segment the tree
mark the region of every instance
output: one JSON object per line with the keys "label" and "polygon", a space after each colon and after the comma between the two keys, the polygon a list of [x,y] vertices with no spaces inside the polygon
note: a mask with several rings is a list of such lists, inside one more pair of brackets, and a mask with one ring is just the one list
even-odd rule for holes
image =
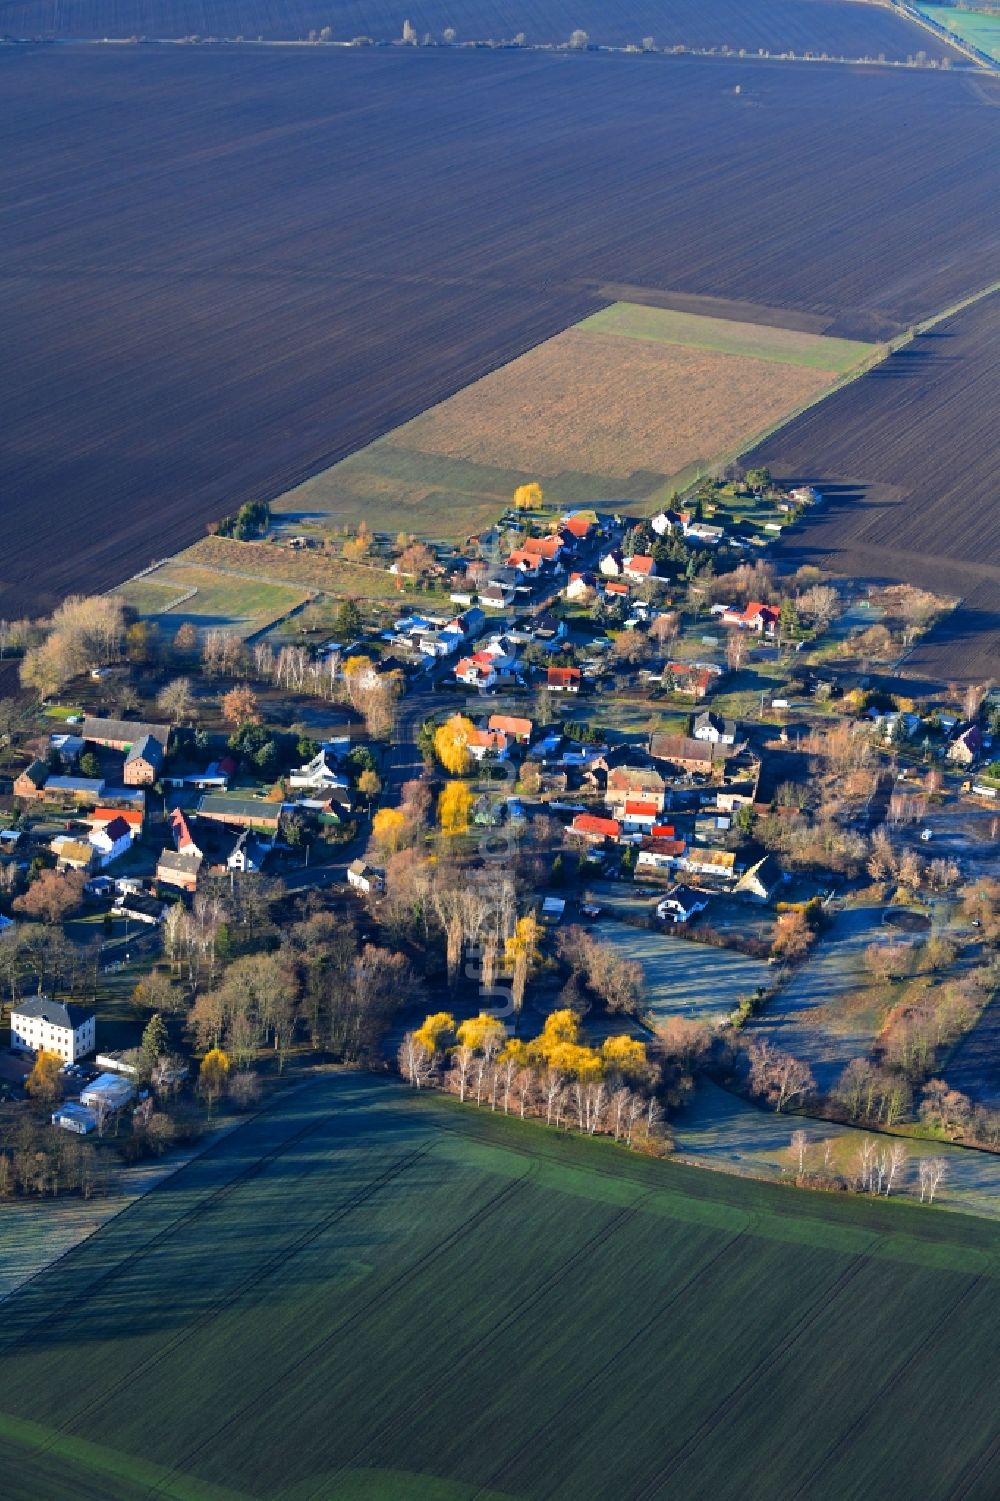
{"label": "tree", "polygon": [[191,622],[185,621],[179,628],[174,638],[173,645],[174,651],[179,655],[188,655],[196,651],[198,644],[198,632]]}
{"label": "tree", "polygon": [[460,714],[455,714],[438,727],[434,734],[434,753],[444,769],[454,776],[466,775],[471,766],[471,757],[468,746],[475,729],[471,720]]}
{"label": "tree", "polygon": [[808,1066],[790,1055],[781,1053],[774,1049],[767,1040],[749,1045],[748,1052],[750,1063],[750,1084],[753,1091],[774,1105],[775,1111],[779,1113],[815,1091],[815,1081]]}
{"label": "tree", "polygon": [[794,600],[789,596],[782,600],[779,612],[779,639],[782,644],[792,641],[799,635],[801,628],[798,610]]}
{"label": "tree", "polygon": [[443,833],[447,835],[457,835],[467,831],[473,799],[472,791],[462,782],[453,780],[446,783],[439,797],[438,804],[438,820]]}
{"label": "tree", "polygon": [[589,44],[589,35],[583,29],[576,29],[571,34],[569,41],[569,47],[576,50],[582,50],[587,48]]}
{"label": "tree", "polygon": [[514,932],[506,942],[505,957],[513,972],[512,998],[515,1009],[519,1010],[522,1004],[527,981],[540,961],[539,941],[541,932],[540,926],[534,915],[529,913],[517,921]]}
{"label": "tree", "polygon": [[679,615],[673,611],[667,611],[657,616],[651,624],[649,634],[655,641],[660,650],[664,650],[677,636],[679,632]]}
{"label": "tree", "polygon": [[936,1158],[927,1158],[919,1160],[918,1171],[920,1187],[920,1202],[931,1204],[940,1184],[946,1176],[947,1170],[947,1164],[944,1159]]}
{"label": "tree", "polygon": [[397,561],[399,574],[404,577],[412,577],[419,584],[432,573],[436,565],[435,555],[426,544],[418,541],[409,543],[401,552]]}
{"label": "tree", "polygon": [[729,670],[735,672],[740,670],[744,664],[749,648],[749,643],[743,631],[736,627],[728,632],[726,643],[726,662]]}
{"label": "tree", "polygon": [[262,717],[258,709],[256,695],[247,685],[235,687],[225,694],[221,701],[221,709],[223,716],[228,722],[240,727],[244,725],[261,725]]}
{"label": "tree", "polygon": [[409,823],[405,814],[400,809],[386,808],[378,811],[372,821],[372,836],[382,852],[387,855],[392,854],[399,850],[409,831]]}
{"label": "tree", "polygon": [[454,1015],[444,1012],[437,1012],[427,1016],[421,1026],[414,1034],[417,1040],[433,1054],[442,1051],[450,1042],[455,1033],[456,1027]]}
{"label": "tree", "polygon": [[211,1048],[204,1056],[199,1069],[198,1089],[206,1103],[209,1119],[211,1117],[214,1106],[226,1085],[230,1070],[230,1059],[219,1047]]}
{"label": "tree", "polygon": [[95,779],[100,777],[100,763],[98,758],[94,752],[88,751],[83,754],[80,759],[79,766],[80,773],[86,777]]}
{"label": "tree", "polygon": [[37,1052],[32,1069],[25,1082],[25,1091],[33,1098],[43,1103],[52,1103],[61,1098],[62,1088],[61,1070],[64,1060],[54,1052],[41,1049]]}
{"label": "tree", "polygon": [[601,1048],[605,1069],[628,1076],[641,1073],[647,1062],[646,1049],[644,1043],[625,1034],[608,1037]]}
{"label": "tree", "polygon": [[514,505],[516,510],[539,510],[543,503],[543,491],[541,485],[536,482],[530,482],[516,487],[514,494]]}
{"label": "tree", "polygon": [[166,1052],[168,1039],[166,1024],[158,1013],[154,1013],[143,1030],[139,1051],[141,1076],[145,1079],[151,1078],[161,1057]]}
{"label": "tree", "polygon": [[397,1056],[400,1073],[414,1088],[418,1089],[430,1083],[434,1075],[436,1064],[434,1055],[420,1039],[420,1034],[411,1031],[405,1035]]}
{"label": "tree", "polygon": [[363,623],[361,614],[357,604],[352,598],[342,602],[335,618],[335,627],[338,635],[344,637],[345,641],[349,641],[355,637],[361,629]]}
{"label": "tree", "polygon": [[23,895],[15,899],[12,905],[15,911],[53,925],[60,924],[81,905],[86,877],[83,872],[75,871],[60,872],[53,870],[42,870]]}
{"label": "tree", "polygon": [[804,957],[811,946],[815,935],[806,915],[800,908],[780,914],[777,920],[771,951],[773,957],[795,960]]}
{"label": "tree", "polygon": [[372,768],[366,768],[359,775],[357,785],[358,792],[369,801],[378,796],[382,789],[382,785],[378,775]]}
{"label": "tree", "polygon": [[157,696],[157,704],[160,710],[166,714],[170,721],[179,722],[186,720],[190,717],[193,705],[193,700],[191,679],[187,677],[178,677],[165,685]]}

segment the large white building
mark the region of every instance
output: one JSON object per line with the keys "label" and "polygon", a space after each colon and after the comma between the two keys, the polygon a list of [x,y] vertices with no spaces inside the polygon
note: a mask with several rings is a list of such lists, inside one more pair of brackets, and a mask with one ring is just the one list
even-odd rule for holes
{"label": "large white building", "polygon": [[34,996],[17,1004],[11,1011],[11,1048],[17,1051],[37,1053],[41,1049],[58,1054],[67,1062],[73,1062],[94,1051],[96,1043],[96,1025],[94,1013],[83,1008],[58,1002],[44,996]]}

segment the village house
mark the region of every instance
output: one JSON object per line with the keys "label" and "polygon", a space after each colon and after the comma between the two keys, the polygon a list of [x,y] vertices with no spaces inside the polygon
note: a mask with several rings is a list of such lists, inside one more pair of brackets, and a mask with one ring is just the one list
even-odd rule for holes
{"label": "village house", "polygon": [[13,785],[13,792],[15,796],[23,800],[31,800],[39,797],[49,777],[49,768],[46,762],[39,760],[35,760],[15,778]]}
{"label": "village house", "polygon": [[644,801],[627,797],[622,807],[621,820],[623,833],[651,833],[661,809],[657,801]]}
{"label": "village house", "polygon": [[81,731],[82,738],[87,742],[119,751],[128,752],[147,737],[157,741],[164,754],[169,743],[170,725],[99,718],[86,716]]}
{"label": "village house", "polygon": [[718,681],[719,673],[710,667],[701,664],[669,662],[661,676],[661,681],[666,678],[672,679],[675,691],[688,695],[699,701],[705,698]]}
{"label": "village house", "polygon": [[684,525],[680,512],[668,509],[660,512],[651,519],[650,524],[652,530],[660,537],[668,535],[675,531],[682,531]]}
{"label": "village house", "polygon": [[180,808],[173,810],[170,820],[171,833],[176,851],[181,854],[190,855],[202,855],[203,852],[196,843],[191,833],[185,814]]}
{"label": "village house", "polygon": [[510,606],[515,598],[515,588],[513,584],[497,581],[491,581],[479,592],[479,605],[485,609],[501,610]]}
{"label": "village house", "polygon": [[224,794],[205,794],[200,801],[197,812],[199,818],[237,828],[251,828],[275,834],[280,826],[282,804],[261,799]]}
{"label": "village house", "polygon": [[721,620],[724,625],[750,631],[760,635],[774,636],[779,622],[779,612],[776,608],[758,601],[752,601],[742,610],[735,606],[728,607],[721,615]]}
{"label": "village house", "polygon": [[713,744],[734,745],[738,734],[738,726],[736,720],[725,718],[707,710],[695,716],[692,729],[692,738]]}
{"label": "village house", "polygon": [[709,899],[705,894],[683,884],[678,884],[670,889],[664,898],[659,901],[656,908],[657,916],[663,920],[678,923],[690,922],[694,916],[707,908]]}
{"label": "village house", "polygon": [[56,857],[56,870],[70,869],[90,872],[97,861],[97,853],[88,841],[71,839],[60,835],[52,844],[51,848]]}
{"label": "village house", "polygon": [[949,746],[946,755],[949,762],[963,766],[972,766],[981,754],[983,743],[982,732],[977,724],[973,723],[961,728]]}
{"label": "village house", "polygon": [[468,686],[483,689],[494,687],[498,676],[494,658],[487,651],[481,651],[458,662],[453,670],[457,680]]}
{"label": "village house", "polygon": [[576,693],[580,692],[581,672],[578,667],[547,667],[546,685],[550,691]]}
{"label": "village house", "polygon": [[724,528],[720,526],[697,521],[689,520],[684,523],[683,527],[684,537],[707,546],[717,546],[722,540],[724,536]]}
{"label": "village house", "polygon": [[11,1045],[12,1051],[34,1053],[43,1049],[57,1054],[67,1063],[73,1063],[94,1051],[96,1044],[96,1020],[94,1012],[84,1007],[57,1002],[44,995],[35,995],[12,1006],[10,1017]]}
{"label": "village house", "polygon": [[656,563],[652,556],[636,554],[623,559],[622,571],[625,577],[635,582],[641,582],[656,577],[657,572]]}
{"label": "village house", "polygon": [[353,888],[367,894],[374,892],[381,892],[384,888],[384,876],[381,871],[373,867],[359,857],[349,865],[347,872],[348,884]]}
{"label": "village house", "polygon": [[709,877],[722,881],[729,881],[736,878],[736,857],[735,852],[712,848],[701,848],[696,845],[691,848],[688,857],[687,868],[693,874]]}
{"label": "village house", "polygon": [[545,560],[537,554],[528,552],[523,549],[516,549],[509,554],[507,561],[509,566],[516,569],[522,576],[535,577],[539,576]]}
{"label": "village house", "polygon": [[617,579],[622,575],[624,568],[624,558],[620,549],[612,548],[601,557],[599,564],[601,574],[607,577]]}
{"label": "village house", "polygon": [[107,806],[98,806],[86,817],[86,821],[92,830],[98,830],[119,819],[124,820],[129,827],[134,838],[141,837],[144,823],[144,809],[120,809]]}
{"label": "village house", "polygon": [[525,539],[522,550],[527,554],[536,556],[549,563],[556,563],[564,549],[563,541],[557,534],[543,538],[533,537]]}
{"label": "village house", "polygon": [[320,749],[316,755],[308,762],[291,772],[288,778],[288,786],[293,789],[303,789],[313,791],[348,787],[348,779],[328,764],[326,749]]}
{"label": "village house", "polygon": [[655,767],[621,765],[611,767],[607,773],[605,797],[606,805],[613,808],[623,806],[627,800],[636,799],[655,804],[657,811],[662,811],[667,804],[668,792],[666,781]]}
{"label": "village house", "polygon": [[736,894],[756,903],[763,904],[769,902],[784,880],[783,873],[774,857],[768,854],[756,862],[741,876],[734,889]]}
{"label": "village house", "polygon": [[155,872],[157,882],[187,892],[194,892],[197,888],[204,857],[200,850],[193,850],[184,854],[166,847],[160,854]]}
{"label": "village house", "polygon": [[587,572],[575,572],[570,574],[568,581],[563,591],[564,597],[570,601],[576,600],[584,597],[596,589],[598,580],[594,574]]}
{"label": "village house", "polygon": [[488,729],[503,732],[509,739],[520,745],[527,745],[530,741],[534,728],[532,720],[528,718],[496,713],[491,715],[488,721]]}
{"label": "village house", "polygon": [[508,753],[507,735],[502,731],[493,729],[476,729],[469,736],[467,742],[467,750],[474,761],[481,762],[488,758],[495,760],[506,760]]}
{"label": "village house", "polygon": [[664,872],[672,872],[685,867],[687,846],[683,839],[671,839],[648,836],[641,839],[636,860],[636,877],[657,876]]}
{"label": "village house", "polygon": [[70,771],[76,766],[83,752],[85,743],[82,737],[65,733],[54,733],[49,736],[50,749],[58,756],[60,764],[63,770]]}
{"label": "village house", "polygon": [[668,762],[685,770],[709,774],[725,761],[724,751],[709,743],[685,735],[656,733],[650,737],[649,752],[654,759]]}
{"label": "village house", "polygon": [[583,839],[590,843],[602,843],[608,840],[615,842],[619,840],[622,831],[620,823],[616,819],[584,813],[575,816],[570,826],[570,833]]}
{"label": "village house", "polygon": [[263,841],[249,829],[245,828],[241,832],[227,858],[226,865],[228,870],[244,874],[258,874],[262,869],[264,861],[271,848],[270,844]]}
{"label": "village house", "polygon": [[162,923],[166,915],[167,907],[165,903],[140,891],[126,890],[115,900],[114,907],[117,915],[151,926],[157,926]]}
{"label": "village house", "polygon": [[93,829],[88,838],[88,842],[95,854],[99,867],[103,868],[122,856],[130,850],[133,840],[133,833],[129,824],[122,816],[117,816],[109,822]]}
{"label": "village house", "polygon": [[204,770],[180,775],[175,774],[162,777],[163,786],[176,789],[187,788],[200,791],[224,791],[237,769],[237,762],[230,754],[210,762]]}
{"label": "village house", "polygon": [[578,543],[587,540],[596,526],[596,519],[582,513],[568,513],[561,518],[561,527]]}
{"label": "village house", "polygon": [[144,735],[129,748],[124,764],[123,771],[123,780],[126,786],[143,786],[152,785],[157,780],[165,754],[164,747],[159,741],[149,735]]}

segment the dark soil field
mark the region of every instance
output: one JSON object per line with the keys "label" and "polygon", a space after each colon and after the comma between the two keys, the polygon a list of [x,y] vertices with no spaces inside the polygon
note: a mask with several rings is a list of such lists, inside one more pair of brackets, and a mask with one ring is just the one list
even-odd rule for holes
{"label": "dark soil field", "polygon": [[4,445],[0,463],[5,529],[0,560],[0,614],[47,610],[62,591],[108,587],[201,534],[205,523],[252,497],[277,495],[609,300],[608,285],[711,298],[790,309],[816,329],[861,339],[896,329],[990,279],[1000,254],[1000,109],[1000,86],[951,74],[720,60],[468,52],[19,48],[0,52],[0,182]]}
{"label": "dark soil field", "polygon": [[458,41],[510,40],[522,32],[528,44],[566,43],[574,30],[584,29],[593,43],[617,46],[640,43],[650,35],[658,47],[723,48],[904,60],[923,52],[928,58],[961,57],[930,33],[886,9],[839,0],[628,0],[625,4],[599,0],[408,0],[403,6],[396,0],[0,0],[0,35],[19,37],[225,37],[302,39],[329,26],[334,41],[348,41],[360,36],[382,42],[400,39],[404,19],[409,19],[419,37],[440,41],[446,27],[454,30]]}
{"label": "dark soil field", "polygon": [[848,574],[906,581],[962,599],[959,609],[936,628],[907,660],[907,673],[930,680],[996,678],[1000,667],[1000,516],[996,477],[996,422],[1000,404],[1000,296],[1000,292],[971,306],[910,343],[875,369],[799,418],[755,452],[753,459],[768,463],[777,476],[811,476],[828,498],[822,513],[784,540],[779,551],[795,561],[809,561]]}
{"label": "dark soil field", "polygon": [[179,1501],[578,1501],[591,1498],[843,1501],[847,1498],[989,1501],[996,1496],[998,1229],[987,1221],[911,1204],[814,1193],[636,1157],[603,1142],[570,1137],[364,1077],[341,1073],[294,1090],[150,1193],[6,1301],[1,1328],[0,1458],[6,1501],[166,1497]]}

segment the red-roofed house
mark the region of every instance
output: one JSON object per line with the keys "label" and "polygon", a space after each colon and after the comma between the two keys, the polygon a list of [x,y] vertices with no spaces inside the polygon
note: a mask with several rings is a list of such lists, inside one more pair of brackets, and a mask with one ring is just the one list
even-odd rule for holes
{"label": "red-roofed house", "polygon": [[563,591],[566,598],[570,600],[579,598],[584,596],[596,588],[597,581],[593,573],[583,572],[574,572],[570,574],[569,579]]}
{"label": "red-roofed house", "polygon": [[476,729],[468,736],[467,747],[470,755],[476,762],[481,762],[488,756],[498,760],[507,759],[507,736],[503,731],[491,729]]}
{"label": "red-roofed house", "polygon": [[686,865],[686,844],[684,840],[657,839],[649,837],[641,840],[636,863],[636,873],[647,875],[655,874],[660,871],[672,872]]}
{"label": "red-roofed house", "polygon": [[575,816],[569,831],[593,843],[598,843],[607,840],[618,840],[621,833],[621,826],[617,820],[590,814],[582,813]]}
{"label": "red-roofed house", "polygon": [[654,824],[650,831],[650,837],[654,839],[675,839],[675,827],[671,825]]}
{"label": "red-roofed house", "polygon": [[521,744],[525,744],[529,742],[534,729],[533,722],[528,718],[501,714],[497,713],[490,716],[487,727],[491,730],[502,731],[507,737]]}
{"label": "red-roofed house", "polygon": [[630,596],[630,587],[628,583],[613,580],[605,583],[603,587],[603,593],[606,598],[619,599],[628,599]]}
{"label": "red-roofed house", "polygon": [[525,539],[522,551],[550,562],[557,561],[563,549],[563,542],[557,535],[541,538],[534,537]]}
{"label": "red-roofed house", "polygon": [[623,572],[626,577],[639,582],[656,576],[656,563],[652,556],[646,555],[634,555],[623,560]]}
{"label": "red-roofed house", "polygon": [[142,810],[136,809],[123,810],[105,807],[98,807],[88,816],[87,821],[94,830],[105,827],[117,819],[122,818],[132,831],[134,837],[138,837],[142,834],[144,814]]}
{"label": "red-roofed house", "polygon": [[562,529],[570,533],[573,538],[578,541],[586,540],[592,529],[592,522],[583,517],[577,516],[565,517],[562,523]]}
{"label": "red-roofed house", "polygon": [[133,838],[132,829],[122,816],[117,816],[108,823],[90,833],[88,842],[96,854],[99,864],[103,867],[127,852],[131,846]]}
{"label": "red-roofed house", "polygon": [[470,687],[487,688],[492,687],[497,679],[495,659],[486,651],[476,653],[459,661],[454,670],[457,679]]}
{"label": "red-roofed house", "polygon": [[182,809],[176,808],[171,815],[171,833],[177,853],[187,855],[199,855],[203,853],[194,840]]}
{"label": "red-roofed house", "polygon": [[622,827],[627,832],[650,832],[661,809],[656,801],[645,801],[634,799],[625,799],[622,817]]}
{"label": "red-roofed house", "polygon": [[753,631],[759,634],[774,635],[779,621],[779,611],[773,607],[758,601],[751,601],[742,612],[734,607],[727,609],[721,618],[723,624]]}
{"label": "red-roofed house", "polygon": [[524,549],[518,549],[511,552],[507,559],[508,566],[518,569],[522,574],[531,575],[537,575],[541,567],[543,560],[539,555],[528,552]]}
{"label": "red-roofed house", "polygon": [[581,672],[578,667],[548,667],[547,672],[547,686],[551,691],[580,692]]}
{"label": "red-roofed house", "polygon": [[691,664],[672,662],[667,665],[666,671],[673,679],[675,690],[684,694],[688,694],[698,701],[703,700],[718,681],[718,674],[711,669]]}

